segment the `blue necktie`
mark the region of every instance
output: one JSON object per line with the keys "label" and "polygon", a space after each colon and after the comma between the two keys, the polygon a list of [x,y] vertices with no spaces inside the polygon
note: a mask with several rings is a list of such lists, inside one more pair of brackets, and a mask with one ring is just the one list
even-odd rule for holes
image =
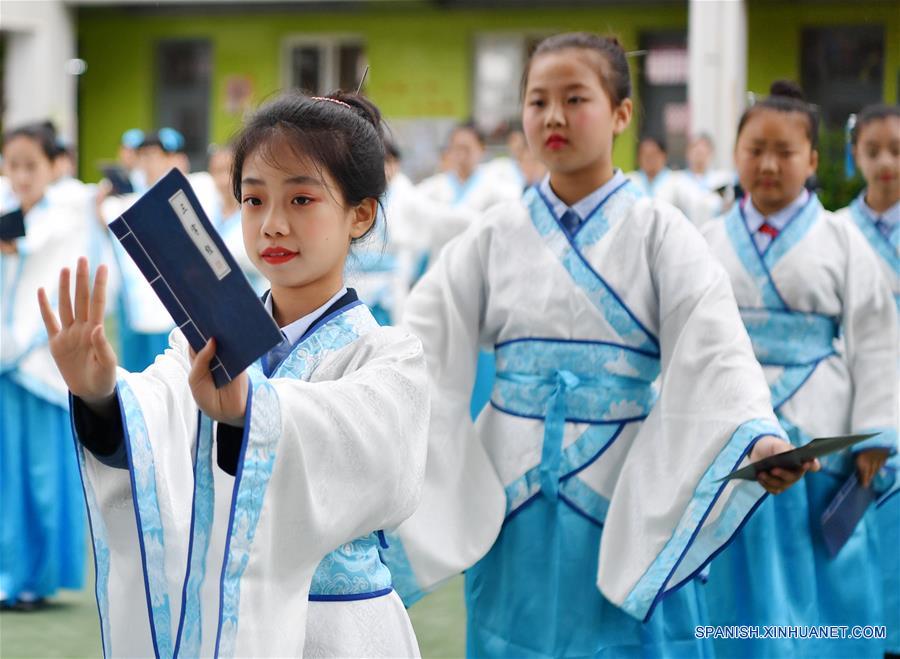
{"label": "blue necktie", "polygon": [[890,224],[881,217],[879,217],[874,222],[876,229],[886,238],[890,239],[891,231],[892,228]]}
{"label": "blue necktie", "polygon": [[572,209],[567,209],[560,219],[560,223],[569,235],[574,235],[578,228],[582,222],[581,218]]}

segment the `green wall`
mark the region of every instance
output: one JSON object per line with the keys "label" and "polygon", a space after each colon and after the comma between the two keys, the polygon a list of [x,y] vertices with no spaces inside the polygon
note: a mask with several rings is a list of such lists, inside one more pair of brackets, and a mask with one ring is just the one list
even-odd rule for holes
{"label": "green wall", "polygon": [[[278,91],[281,82],[281,41],[290,35],[357,34],[365,41],[370,71],[366,89],[388,119],[419,116],[467,118],[471,111],[473,38],[481,32],[586,30],[616,34],[628,49],[636,49],[641,31],[687,27],[686,6],[669,4],[635,9],[625,6],[598,9],[442,10],[429,6],[332,12],[288,12],[197,14],[136,12],[123,9],[82,8],[77,16],[80,56],[88,62],[88,69],[81,79],[80,124],[81,174],[89,180],[100,177],[95,165],[99,159],[114,157],[121,132],[133,126],[154,128],[154,45],[158,40],[176,38],[207,38],[212,43],[213,59],[210,129],[211,142],[225,142],[239,126],[241,117],[225,112],[225,85],[227,76],[242,75],[252,79],[257,102]],[[627,170],[633,167],[636,121],[616,146],[615,161]]]}
{"label": "green wall", "polygon": [[[441,10],[429,4],[325,12],[293,11],[187,13],[183,10],[138,11],[119,8],[81,8],[78,14],[79,55],[88,62],[88,71],[81,77],[80,118],[81,173],[88,179],[98,178],[97,160],[114,157],[120,134],[129,127],[155,128],[154,77],[154,46],[159,39],[204,38],[211,41],[213,54],[210,140],[224,143],[240,125],[241,116],[225,111],[226,78],[238,74],[252,79],[255,104],[279,90],[282,40],[291,35],[352,34],[364,39],[370,68],[367,91],[389,119],[421,116],[466,118],[471,111],[474,38],[480,33],[510,31],[548,32],[580,29],[616,34],[628,49],[636,49],[641,31],[687,28],[687,5],[671,4],[587,8],[474,10]],[[793,3],[771,0],[748,0],[748,89],[765,94],[771,81],[782,77],[800,80],[800,33],[804,26],[876,23],[886,26],[885,101],[898,101],[897,77],[900,64],[900,15],[894,2],[815,2]],[[615,146],[615,161],[626,170],[633,167],[637,120]]]}
{"label": "green wall", "polygon": [[799,82],[801,75],[801,31],[806,27],[846,26],[851,25],[883,25],[885,29],[885,66],[883,86],[884,101],[895,104],[898,99],[897,81],[900,70],[900,9],[895,1],[821,2],[785,2],[781,0],[748,0],[748,89],[758,94],[766,94],[772,81],[778,79],[790,79]]}

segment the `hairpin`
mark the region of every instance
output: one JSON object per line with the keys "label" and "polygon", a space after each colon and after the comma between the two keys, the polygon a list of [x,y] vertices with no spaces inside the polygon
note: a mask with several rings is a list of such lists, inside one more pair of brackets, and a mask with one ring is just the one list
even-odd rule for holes
{"label": "hairpin", "polygon": [[315,97],[309,97],[313,100],[319,100],[326,101],[338,104],[352,110],[352,106],[340,100],[328,97],[313,96]]}

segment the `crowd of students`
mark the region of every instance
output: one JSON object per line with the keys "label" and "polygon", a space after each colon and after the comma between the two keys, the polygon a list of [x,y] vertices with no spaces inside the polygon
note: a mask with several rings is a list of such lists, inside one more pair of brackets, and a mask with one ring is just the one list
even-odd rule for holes
{"label": "crowd of students", "polygon": [[[639,170],[626,176],[612,161],[613,142],[632,122],[631,82],[624,51],[615,39],[573,32],[544,39],[529,58],[523,88],[522,131],[509,139],[509,156],[488,161],[476,126],[462,123],[449,134],[440,172],[416,185],[401,171],[401,156],[373,103],[352,92],[313,97],[291,91],[257,109],[232,144],[211,150],[207,171],[187,175],[205,211],[282,331],[284,342],[229,384],[216,390],[209,371],[215,337],[196,355],[106,226],[174,166],[189,171],[178,131],[125,132],[117,168],[95,187],[72,179],[51,125],[18,127],[4,135],[2,211],[22,210],[26,236],[2,242],[2,530],[0,590],[5,607],[32,610],[58,589],[83,586],[85,521],[93,538],[103,649],[111,655],[415,656],[419,649],[405,609],[452,576],[465,572],[468,656],[880,656],[900,652],[900,499],[895,494],[900,358],[900,108],[884,105],[860,109],[852,136],[853,155],[867,186],[846,209],[830,213],[806,185],[818,168],[818,116],[796,85],[778,80],[768,96],[747,108],[736,127],[735,172],[710,171],[713,142],[701,134],[690,141],[686,171],[669,170],[663,141],[646,136],[638,147]],[[733,469],[822,437],[871,432],[870,440],[794,470],[772,468],[751,481],[721,481]],[[874,500],[836,556],[825,546],[820,519],[853,475]],[[886,626],[888,638],[704,637],[697,627],[728,626]],[[115,319],[117,348],[105,336],[109,316]]]}

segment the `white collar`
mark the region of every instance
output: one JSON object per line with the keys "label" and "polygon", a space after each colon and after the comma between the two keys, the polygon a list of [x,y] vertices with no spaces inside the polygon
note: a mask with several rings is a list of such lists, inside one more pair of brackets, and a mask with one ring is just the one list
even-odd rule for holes
{"label": "white collar", "polygon": [[763,215],[754,205],[752,199],[748,195],[747,202],[744,207],[744,211],[748,227],[752,232],[756,233],[765,222],[777,230],[782,231],[790,220],[808,201],[810,197],[808,190],[804,189],[799,196],[786,206],[778,211],[768,216]]}
{"label": "white collar", "polygon": [[583,222],[588,219],[588,215],[610,196],[627,179],[621,171],[616,169],[611,179],[585,197],[575,203],[570,207],[554,193],[550,185],[550,176],[546,174],[540,185],[540,191],[551,204],[553,211],[557,218],[562,218],[565,212],[571,208]]}
{"label": "white collar", "polygon": [[[306,332],[313,323],[331,306],[348,292],[347,287],[342,287],[339,291],[320,307],[296,320],[281,329],[282,334],[287,341],[292,345],[296,343]],[[268,313],[272,316],[272,296],[270,290],[265,298],[264,305]]]}

